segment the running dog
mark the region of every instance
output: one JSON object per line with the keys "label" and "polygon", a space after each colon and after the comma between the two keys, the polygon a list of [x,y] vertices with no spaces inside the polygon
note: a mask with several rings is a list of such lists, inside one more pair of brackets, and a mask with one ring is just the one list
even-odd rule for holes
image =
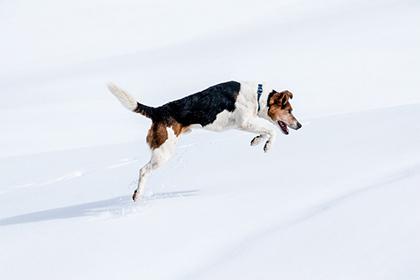
{"label": "running dog", "polygon": [[264,151],[267,152],[271,147],[276,137],[275,127],[278,126],[285,135],[289,134],[288,127],[296,130],[303,127],[292,114],[292,107],[288,100],[293,98],[293,94],[287,90],[278,92],[262,83],[254,83],[230,81],[212,86],[202,91],[157,107],[150,107],[138,102],[126,92],[113,84],[108,84],[109,91],[128,109],[151,119],[152,124],[148,132],[146,140],[151,150],[151,160],[139,170],[138,184],[132,196],[134,201],[141,197],[144,191],[146,177],[155,169],[159,167],[169,159],[174,152],[178,138],[184,133],[188,132],[193,128],[198,127],[213,131],[221,131],[229,129],[237,129],[257,134],[250,143],[252,147],[265,139]]}

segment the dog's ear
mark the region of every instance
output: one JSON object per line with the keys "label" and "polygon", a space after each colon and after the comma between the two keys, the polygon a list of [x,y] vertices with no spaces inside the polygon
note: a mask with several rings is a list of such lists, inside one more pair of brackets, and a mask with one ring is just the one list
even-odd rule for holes
{"label": "dog's ear", "polygon": [[282,107],[283,109],[286,106],[289,99],[289,98],[293,98],[293,94],[290,92],[286,90],[280,93],[280,96],[278,100],[278,105]]}
{"label": "dog's ear", "polygon": [[288,90],[283,91],[287,94],[290,99],[293,99],[293,93]]}

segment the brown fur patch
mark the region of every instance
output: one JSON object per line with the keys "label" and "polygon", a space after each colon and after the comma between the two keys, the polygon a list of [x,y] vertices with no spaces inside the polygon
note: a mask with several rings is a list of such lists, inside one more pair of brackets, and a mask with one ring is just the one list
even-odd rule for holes
{"label": "brown fur patch", "polygon": [[287,105],[291,106],[290,105],[288,101],[293,98],[293,94],[290,91],[286,90],[285,91],[279,92],[272,91],[274,92],[269,96],[268,105],[270,107],[273,105],[277,105],[282,107],[286,107]]}
{"label": "brown fur patch", "polygon": [[287,112],[291,107],[290,103],[288,101],[289,96],[284,92],[276,92],[271,95],[269,100],[268,101],[268,105],[269,109],[268,110],[268,114],[273,120],[278,119],[275,117],[283,113],[283,110]]}
{"label": "brown fur patch", "polygon": [[173,121],[171,125],[172,128],[174,132],[177,137],[181,134],[188,130],[188,127],[186,127],[175,121]]}
{"label": "brown fur patch", "polygon": [[280,105],[274,104],[273,105],[269,107],[268,114],[269,115],[271,119],[276,120],[282,119],[279,116],[283,115],[286,116],[289,114],[289,111],[291,108],[290,104],[286,105],[283,109]]}
{"label": "brown fur patch", "polygon": [[292,107],[290,103],[289,104],[289,99],[293,97],[293,94],[289,91],[285,90],[285,91],[273,93],[268,101],[269,110],[268,108],[268,114],[273,121],[277,121],[280,120],[288,124],[294,123],[295,119],[291,113]]}
{"label": "brown fur patch", "polygon": [[150,128],[148,132],[146,140],[148,144],[152,150],[158,148],[168,139],[168,135],[167,128],[171,127],[174,132],[175,136],[177,137],[188,130],[188,126],[184,126],[172,119],[171,119],[164,122],[154,122]]}
{"label": "brown fur patch", "polygon": [[163,122],[154,122],[148,132],[146,140],[148,144],[151,149],[155,149],[159,147],[168,139],[168,135],[167,131],[166,126]]}

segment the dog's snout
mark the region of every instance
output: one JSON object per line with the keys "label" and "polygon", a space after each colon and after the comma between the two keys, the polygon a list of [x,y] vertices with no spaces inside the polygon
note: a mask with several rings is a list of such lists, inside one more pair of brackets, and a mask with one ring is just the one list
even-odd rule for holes
{"label": "dog's snout", "polygon": [[297,129],[300,129],[302,126],[302,124],[298,122],[297,123]]}

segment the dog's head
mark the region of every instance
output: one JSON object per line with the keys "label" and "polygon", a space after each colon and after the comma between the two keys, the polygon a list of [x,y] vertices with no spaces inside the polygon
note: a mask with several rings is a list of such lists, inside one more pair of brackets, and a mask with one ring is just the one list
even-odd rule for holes
{"label": "dog's head", "polygon": [[293,116],[292,112],[293,108],[288,100],[293,98],[293,94],[289,91],[285,90],[281,92],[277,92],[273,90],[269,95],[267,101],[268,111],[267,113],[272,122],[276,123],[279,126],[283,133],[287,135],[289,133],[288,128],[289,127],[296,130],[301,128],[302,126],[297,119]]}

